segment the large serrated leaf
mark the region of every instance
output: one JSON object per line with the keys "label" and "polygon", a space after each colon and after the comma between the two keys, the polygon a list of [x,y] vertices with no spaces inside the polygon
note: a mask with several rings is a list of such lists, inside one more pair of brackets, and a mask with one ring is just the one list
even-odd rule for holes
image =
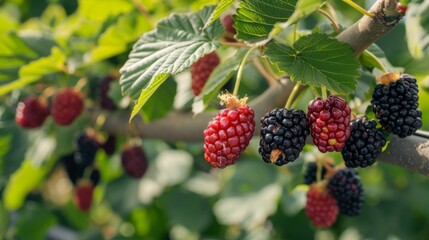
{"label": "large serrated leaf", "polygon": [[216,97],[222,87],[226,84],[229,79],[237,73],[240,63],[244,56],[247,51],[239,50],[235,55],[229,58],[224,61],[217,67],[215,69],[211,74],[209,78],[205,84],[203,89],[199,96],[195,98],[192,107],[193,113],[196,114],[203,112],[208,105],[212,99]]}
{"label": "large serrated leaf", "polygon": [[170,74],[174,75],[179,73],[188,68],[200,58],[206,54],[215,50],[220,46],[220,42],[216,41],[225,31],[220,21],[216,21],[204,30],[201,30],[212,12],[214,7],[207,7],[192,14],[184,15],[174,14],[159,23],[156,29],[144,35],[134,46],[128,60],[120,71],[122,75],[120,81],[123,94],[129,94],[134,99],[140,96],[137,104],[133,111],[133,117],[140,110],[144,103],[156,89],[154,85],[159,86]]}
{"label": "large serrated leaf", "polygon": [[353,56],[353,52],[350,46],[335,39],[331,38],[324,34],[317,33],[305,36],[296,41],[292,47],[275,42],[268,44],[268,48],[265,53],[276,67],[277,65],[278,70],[291,76],[291,80],[298,82],[304,85],[308,85],[318,87],[325,86],[331,91],[341,94],[351,93],[355,91],[357,82],[356,79],[359,75],[358,69],[360,65],[356,58]]}
{"label": "large serrated leaf", "polygon": [[293,14],[297,0],[242,0],[240,3],[237,13],[234,17],[234,27],[237,31],[236,38],[249,43],[255,43],[266,39],[272,30],[275,24],[281,22],[286,22],[291,15]]}
{"label": "large serrated leaf", "polygon": [[205,28],[208,26],[220,17],[222,13],[226,11],[235,1],[236,0],[220,0],[220,1],[216,6],[216,7],[213,12],[210,16],[206,23],[204,27]]}

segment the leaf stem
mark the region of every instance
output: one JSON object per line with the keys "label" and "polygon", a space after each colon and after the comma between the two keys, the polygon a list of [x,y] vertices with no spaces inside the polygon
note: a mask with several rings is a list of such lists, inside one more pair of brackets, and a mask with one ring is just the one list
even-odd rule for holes
{"label": "leaf stem", "polygon": [[291,93],[288,98],[287,103],[286,101],[285,107],[286,109],[290,108],[297,93],[301,85],[298,83],[296,83]]}
{"label": "leaf stem", "polygon": [[262,57],[262,61],[265,67],[273,78],[277,80],[278,79],[280,78],[274,71],[271,66],[266,57]]}
{"label": "leaf stem", "polygon": [[323,100],[326,100],[327,98],[327,89],[325,85],[324,84],[321,88],[322,92],[322,96]]}
{"label": "leaf stem", "polygon": [[338,24],[332,16],[327,12],[321,9],[316,10],[323,15],[330,21],[332,25],[335,30],[335,32],[339,32],[340,30],[340,29]]}
{"label": "leaf stem", "polygon": [[262,65],[256,57],[252,58],[252,60],[253,63],[257,69],[264,77],[267,81],[270,86],[272,86],[276,81],[277,80],[273,78]]}
{"label": "leaf stem", "polygon": [[374,54],[367,50],[365,50],[365,52],[366,54],[371,56],[379,65],[381,71],[382,69],[383,73],[387,73],[388,71],[387,69],[377,56],[374,55]]}
{"label": "leaf stem", "polygon": [[358,11],[363,14],[371,18],[375,17],[374,16],[374,14],[369,12],[351,0],[342,0],[350,6]]}
{"label": "leaf stem", "polygon": [[328,2],[326,2],[325,5],[328,11],[333,18],[336,23],[338,23],[338,16],[333,6]]}
{"label": "leaf stem", "polygon": [[312,86],[310,86],[310,88],[314,96],[315,97],[319,97],[320,96],[316,89]]}
{"label": "leaf stem", "polygon": [[297,23],[294,24],[293,37],[293,42],[296,42],[297,39],[298,25]]}
{"label": "leaf stem", "polygon": [[245,44],[240,42],[222,42],[222,45],[225,46],[237,47],[241,47],[245,48],[243,47],[249,47]]}
{"label": "leaf stem", "polygon": [[236,82],[234,87],[233,94],[235,96],[237,96],[239,88],[241,81],[242,76],[244,69],[244,67],[247,61],[248,56],[249,57],[253,50],[254,50],[259,47],[257,46],[253,46],[255,47],[250,48],[244,56],[238,70]]}

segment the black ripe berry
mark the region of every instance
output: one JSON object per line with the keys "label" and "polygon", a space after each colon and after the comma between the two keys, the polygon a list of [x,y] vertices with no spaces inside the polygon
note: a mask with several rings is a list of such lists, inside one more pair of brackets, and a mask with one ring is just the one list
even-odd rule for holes
{"label": "black ripe berry", "polygon": [[362,119],[358,119],[351,122],[352,130],[349,138],[346,142],[345,146],[341,152],[344,160],[347,167],[366,167],[371,165],[375,163],[376,159],[381,153],[382,149],[386,142],[384,135],[382,131],[376,128],[376,122],[372,120]]}
{"label": "black ripe berry", "polygon": [[83,134],[78,137],[76,144],[76,151],[74,155],[74,156],[76,163],[85,167],[89,166],[93,163],[97,151],[100,147],[100,143],[94,138],[86,134]]}
{"label": "black ripe berry", "polygon": [[[317,164],[313,162],[312,162],[308,164],[307,163],[306,170],[304,176],[304,183],[308,185],[310,185],[315,182],[317,181]],[[321,176],[323,180],[324,178],[324,177],[327,172],[327,170],[325,166],[323,165],[321,165],[322,169],[321,170]],[[332,163],[331,166],[333,167]]]}
{"label": "black ripe berry", "polygon": [[261,134],[259,152],[266,163],[274,163],[279,166],[293,161],[297,159],[305,144],[306,138],[309,134],[309,130],[306,115],[303,111],[293,109],[277,108],[265,114],[265,115],[261,120]]}
{"label": "black ripe berry", "polygon": [[75,153],[70,153],[72,154],[65,155],[60,157],[59,161],[63,164],[67,174],[69,178],[73,185],[76,185],[78,180],[83,177],[85,169],[86,166],[80,165],[82,164],[77,164],[75,160]]}
{"label": "black ripe berry", "polygon": [[415,78],[407,74],[403,74],[396,81],[392,81],[387,84],[378,84],[375,89],[373,95],[372,103],[374,112],[383,128],[392,133],[397,135],[402,138],[414,134],[418,129],[422,127],[422,113],[420,109],[418,109],[419,104],[418,101],[418,86]]}
{"label": "black ripe berry", "polygon": [[359,214],[362,210],[364,202],[364,190],[358,173],[355,169],[351,168],[345,168],[340,170],[335,174],[331,177],[328,183],[328,188],[330,192],[335,198],[337,202],[340,209],[340,213],[344,214],[348,216],[355,216]]}

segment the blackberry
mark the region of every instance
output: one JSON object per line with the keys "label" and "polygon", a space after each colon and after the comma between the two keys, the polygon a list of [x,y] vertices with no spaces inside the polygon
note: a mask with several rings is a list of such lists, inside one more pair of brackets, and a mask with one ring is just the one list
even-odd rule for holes
{"label": "blackberry", "polygon": [[123,168],[127,173],[130,176],[137,179],[141,178],[147,170],[148,166],[148,160],[145,153],[141,147],[139,146],[135,146],[131,147],[126,147],[123,151],[121,155],[121,161]]}
{"label": "blackberry", "polygon": [[111,110],[115,110],[117,107],[114,101],[110,98],[108,94],[109,92],[111,82],[112,82],[116,79],[112,76],[106,76],[101,80],[99,88],[100,104],[100,105],[102,109]]}
{"label": "blackberry", "polygon": [[76,185],[78,180],[82,178],[84,174],[85,168],[87,166],[80,165],[82,164],[77,164],[75,160],[75,154],[73,151],[73,153],[66,155],[60,157],[59,162],[61,162],[64,166],[66,172],[69,179],[73,185]]}
{"label": "blackberry", "polygon": [[303,111],[293,109],[277,108],[265,114],[265,115],[261,120],[261,134],[259,152],[265,162],[270,163],[274,163],[279,166],[292,162],[297,159],[305,144],[306,138],[309,134],[309,130],[306,115]]}
{"label": "blackberry", "polygon": [[221,168],[234,164],[239,158],[241,153],[246,149],[253,135],[255,125],[254,116],[254,112],[246,103],[247,98],[239,99],[237,97],[230,94],[221,95],[220,97],[223,103],[225,103],[227,108],[221,110],[213,120],[209,122],[207,128],[203,131],[205,143],[203,147],[205,159],[214,167]]}
{"label": "blackberry", "polygon": [[116,136],[111,134],[109,134],[107,139],[103,144],[102,146],[101,146],[107,155],[109,156],[113,155],[116,150]]}
{"label": "blackberry", "polygon": [[383,128],[392,133],[397,135],[401,138],[409,136],[415,133],[418,129],[422,127],[422,113],[420,109],[418,109],[419,104],[418,101],[418,86],[415,78],[407,74],[403,74],[395,81],[388,83],[388,85],[380,84],[377,85],[373,93],[372,100],[373,110]]}
{"label": "blackberry", "polygon": [[331,177],[328,183],[328,188],[330,192],[336,199],[341,213],[350,216],[355,216],[359,214],[362,210],[364,202],[364,190],[358,173],[355,169],[351,168],[345,168],[340,170],[335,174]]}
{"label": "blackberry", "polygon": [[94,161],[96,153],[100,146],[99,142],[94,138],[86,134],[84,134],[79,136],[76,142],[76,151],[74,154],[75,162],[79,165],[83,166],[84,167],[90,166]]}
{"label": "blackberry", "polygon": [[364,118],[365,119],[358,119],[351,122],[352,131],[350,136],[341,152],[344,160],[347,167],[366,167],[371,165],[375,163],[376,159],[381,153],[382,149],[386,142],[384,135],[382,131],[376,128],[376,122],[372,120],[368,120]]}
{"label": "blackberry", "polygon": [[[306,170],[304,176],[304,183],[308,185],[310,185],[315,182],[317,181],[317,163],[312,162],[312,163],[307,164]],[[322,179],[324,179],[325,175],[327,172],[326,166],[322,165]],[[333,167],[333,166],[331,163],[330,165]]]}
{"label": "blackberry", "polygon": [[90,178],[89,176],[91,183],[92,181],[93,186],[96,186],[99,182],[101,177],[100,172],[98,169],[92,169],[90,176]]}
{"label": "blackberry", "polygon": [[314,143],[322,153],[334,151],[341,151],[350,135],[351,130],[350,119],[351,110],[344,99],[337,96],[329,96],[325,101],[318,97],[309,103],[307,115],[309,120],[311,133]]}

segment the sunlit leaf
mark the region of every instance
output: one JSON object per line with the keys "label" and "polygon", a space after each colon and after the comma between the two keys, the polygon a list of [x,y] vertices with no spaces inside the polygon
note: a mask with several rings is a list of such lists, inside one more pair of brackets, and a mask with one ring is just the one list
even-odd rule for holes
{"label": "sunlit leaf", "polygon": [[308,85],[318,87],[325,86],[331,91],[341,94],[355,92],[357,81],[356,79],[359,75],[358,69],[360,65],[356,58],[353,56],[353,52],[351,48],[348,44],[342,43],[337,40],[320,33],[316,33],[302,37],[295,42],[292,47],[280,43],[274,42],[268,44],[268,49],[264,52],[267,56],[277,67],[279,71],[290,75],[292,80],[304,85]]}

